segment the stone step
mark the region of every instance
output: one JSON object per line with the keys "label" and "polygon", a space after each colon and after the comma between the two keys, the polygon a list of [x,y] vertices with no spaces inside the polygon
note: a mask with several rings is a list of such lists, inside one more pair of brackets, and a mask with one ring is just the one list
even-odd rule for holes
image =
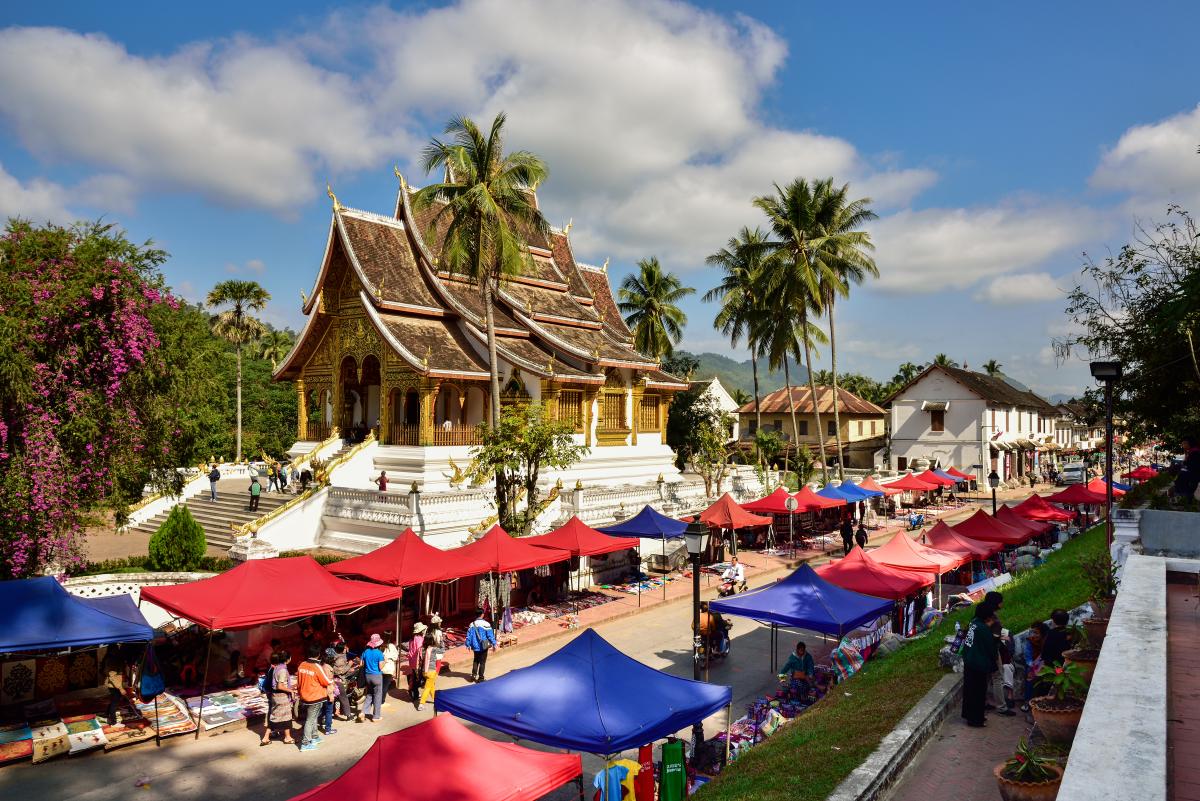
{"label": "stone step", "polygon": [[[290,494],[266,493],[260,496],[259,509],[254,512],[248,511],[249,493],[234,496],[229,492],[219,492],[217,501],[212,501],[206,492],[188,499],[185,504],[204,531],[208,545],[228,548],[233,542],[232,524],[243,525],[285,504],[294,497]],[[153,534],[168,517],[169,512],[165,512],[137,526],[132,530]]]}

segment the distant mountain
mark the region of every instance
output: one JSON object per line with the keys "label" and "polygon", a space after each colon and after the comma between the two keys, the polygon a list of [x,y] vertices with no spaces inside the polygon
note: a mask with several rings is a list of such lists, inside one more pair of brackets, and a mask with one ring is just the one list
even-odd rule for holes
{"label": "distant mountain", "polygon": [[1060,404],[1075,400],[1075,396],[1064,393],[1057,393],[1047,396],[1047,400],[1053,404]]}
{"label": "distant mountain", "polygon": [[[749,359],[739,362],[727,356],[708,352],[699,354],[687,353],[700,361],[700,365],[691,379],[696,381],[709,380],[715,377],[720,379],[722,385],[733,395],[735,390],[740,389],[748,395],[753,395],[753,376],[752,365]],[[766,370],[765,360],[759,360],[759,374],[760,392],[764,395],[784,386],[783,370],[775,372]],[[792,385],[796,386],[807,383],[808,378],[807,370],[802,366],[790,361],[789,370]]]}

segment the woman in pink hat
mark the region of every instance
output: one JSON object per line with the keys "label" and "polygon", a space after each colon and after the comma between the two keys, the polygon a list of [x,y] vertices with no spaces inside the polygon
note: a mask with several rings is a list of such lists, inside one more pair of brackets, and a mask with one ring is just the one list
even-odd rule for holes
{"label": "woman in pink hat", "polygon": [[373,633],[367,643],[367,647],[361,653],[367,685],[366,699],[363,712],[372,723],[378,721],[382,715],[383,691],[383,679],[382,664],[384,660],[384,654],[382,650],[383,641],[379,633]]}

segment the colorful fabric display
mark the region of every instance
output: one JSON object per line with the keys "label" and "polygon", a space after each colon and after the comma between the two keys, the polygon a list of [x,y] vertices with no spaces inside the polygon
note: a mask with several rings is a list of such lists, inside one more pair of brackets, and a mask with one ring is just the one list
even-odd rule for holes
{"label": "colorful fabric display", "polygon": [[0,665],[0,706],[7,706],[30,701],[34,699],[36,663],[34,659],[8,661]]}
{"label": "colorful fabric display", "polygon": [[70,748],[69,733],[66,725],[60,720],[42,720],[31,723],[33,746],[32,762],[36,764],[68,752]]}
{"label": "colorful fabric display", "polygon": [[63,718],[63,724],[67,727],[70,754],[82,753],[97,748],[102,748],[108,742],[99,721],[95,715],[84,715]]}
{"label": "colorful fabric display", "polygon": [[843,642],[831,653],[830,661],[838,682],[844,681],[857,673],[864,663],[864,659],[859,650],[847,642]]}
{"label": "colorful fabric display", "polygon": [[0,764],[5,764],[11,762],[30,758],[33,753],[32,729],[26,723],[18,723],[0,727]]}

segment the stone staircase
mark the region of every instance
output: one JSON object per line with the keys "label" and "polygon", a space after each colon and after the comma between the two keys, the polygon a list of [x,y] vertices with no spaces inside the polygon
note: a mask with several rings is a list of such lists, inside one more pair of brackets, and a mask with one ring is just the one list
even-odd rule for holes
{"label": "stone staircase", "polygon": [[[206,539],[210,547],[229,548],[233,543],[232,525],[242,525],[284,504],[294,496],[289,493],[265,492],[260,496],[259,510],[255,512],[248,511],[249,495],[246,489],[248,482],[238,480],[235,487],[227,487],[225,481],[218,484],[218,499],[211,502],[207,489],[201,494],[188,499],[185,503],[192,515],[205,531]],[[168,511],[146,521],[130,530],[153,534],[169,516]]]}

